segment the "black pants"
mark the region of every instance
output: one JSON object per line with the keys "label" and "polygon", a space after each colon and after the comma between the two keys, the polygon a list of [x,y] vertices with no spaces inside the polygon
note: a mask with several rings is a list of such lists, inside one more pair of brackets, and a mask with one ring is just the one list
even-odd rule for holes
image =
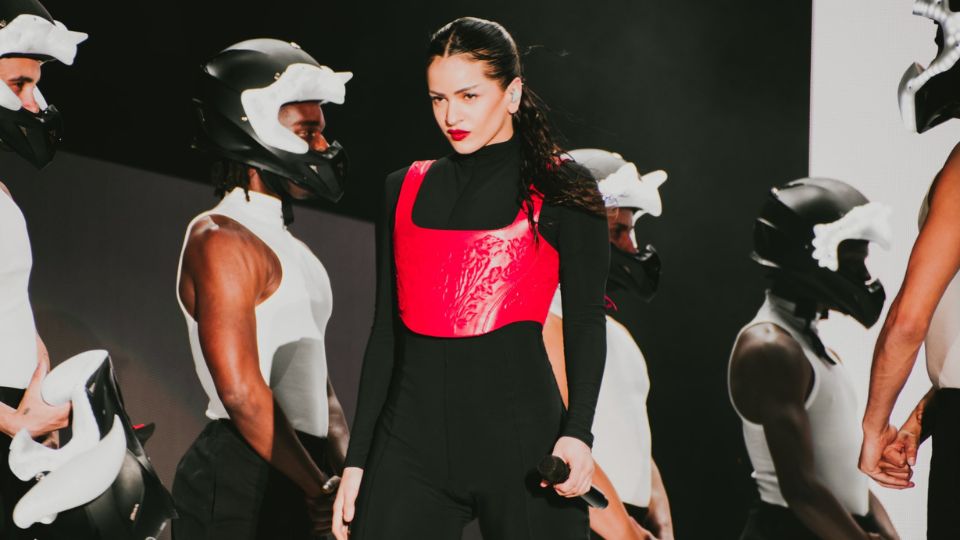
{"label": "black pants", "polygon": [[927,408],[924,415],[924,429],[929,430],[932,435],[932,453],[929,476],[928,493],[928,515],[927,536],[928,540],[955,539],[960,538],[960,424],[960,389],[941,389],[936,394],[932,402]]}
{"label": "black pants", "polygon": [[[218,420],[209,423],[178,464],[173,487],[173,495],[179,518],[173,521],[172,533],[175,540],[271,540],[278,539],[291,540],[310,539],[310,522],[307,514],[303,492],[298,486],[260,457],[242,437],[230,421]],[[301,441],[320,468],[325,468],[325,440],[298,433]]]}
{"label": "black pants", "polygon": [[[17,503],[24,494],[35,485],[34,481],[24,482],[20,480],[10,472],[8,464],[9,449],[11,438],[0,433],[0,507],[3,511],[0,515],[0,539],[7,540],[29,540],[46,538],[43,524],[37,524],[27,530],[20,529],[12,522],[12,513]],[[5,387],[0,387],[0,401],[12,407],[17,408],[25,390]]]}
{"label": "black pants", "polygon": [[406,335],[404,353],[394,366],[393,383],[366,463],[350,540],[460,540],[464,526],[476,516],[485,540],[585,540],[590,536],[586,505],[578,499],[567,499],[539,486],[536,464],[552,450],[560,432],[564,411],[556,381],[544,351],[541,330],[535,323],[519,323],[476,338],[440,339]]}
{"label": "black pants", "polygon": [[[744,530],[740,536],[740,540],[821,540],[804,525],[789,508],[771,504],[761,501],[757,501],[749,514]],[[872,516],[857,516],[852,516],[864,531],[878,533],[878,527]]]}
{"label": "black pants", "polygon": [[[647,521],[648,513],[648,508],[640,507],[624,503],[623,505],[626,510],[628,515],[634,519],[639,524],[645,528],[649,529]],[[606,539],[592,530],[591,531],[590,536],[591,540],[617,540],[615,539]]]}

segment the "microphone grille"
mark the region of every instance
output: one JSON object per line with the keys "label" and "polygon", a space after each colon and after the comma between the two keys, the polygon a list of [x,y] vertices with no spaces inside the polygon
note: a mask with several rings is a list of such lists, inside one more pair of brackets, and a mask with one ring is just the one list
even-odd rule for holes
{"label": "microphone grille", "polygon": [[542,478],[552,484],[557,484],[565,482],[568,478],[570,473],[569,468],[565,462],[559,457],[552,455],[547,455],[542,459],[537,468]]}

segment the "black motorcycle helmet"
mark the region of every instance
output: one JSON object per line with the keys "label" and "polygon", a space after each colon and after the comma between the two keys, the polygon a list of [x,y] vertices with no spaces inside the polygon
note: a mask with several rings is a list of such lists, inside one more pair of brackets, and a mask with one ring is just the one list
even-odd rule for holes
{"label": "black motorcycle helmet", "polygon": [[652,244],[641,247],[636,244],[635,226],[640,217],[645,214],[659,216],[663,209],[657,188],[666,180],[666,172],[656,171],[647,175],[641,175],[633,164],[624,159],[620,154],[601,149],[585,148],[568,151],[568,155],[588,170],[597,181],[608,211],[620,208],[634,210],[634,231],[630,239],[637,250],[636,254],[625,251],[612,244],[607,286],[607,295],[613,297],[621,293],[636,296],[645,301],[651,300],[658,290],[662,265],[661,258]]}
{"label": "black motorcycle helmet", "polygon": [[[783,187],[772,189],[755,223],[753,260],[770,270],[774,285],[789,288],[810,301],[823,303],[833,309],[851,316],[868,328],[877,322],[885,301],[885,293],[881,283],[860,271],[851,271],[842,266],[833,268],[817,259],[815,227],[837,222],[855,210],[869,204],[868,199],[856,189],[841,181],[822,178],[806,178],[791,182]],[[853,232],[843,238],[847,240],[885,241],[875,235]]]}
{"label": "black motorcycle helmet", "polygon": [[[30,58],[42,62],[58,60],[68,65],[73,63],[77,44],[86,39],[86,34],[67,30],[62,24],[55,20],[38,0],[4,0],[0,5],[0,58],[19,57]],[[47,104],[37,89],[34,96],[41,110],[37,113],[25,109],[17,96],[4,83],[0,89],[0,147],[13,151],[38,168],[42,168],[52,160],[62,136],[62,119],[56,107]]]}
{"label": "black motorcycle helmet", "polygon": [[287,189],[288,180],[313,194],[334,201],[341,199],[348,163],[346,153],[339,143],[332,141],[328,149],[322,152],[314,150],[279,123],[277,113],[282,104],[303,101],[319,101],[323,103],[343,103],[345,90],[344,84],[353,76],[349,73],[336,73],[319,63],[296,44],[274,39],[253,39],[231,45],[204,64],[197,97],[194,101],[200,125],[197,146],[217,156],[256,168],[270,188],[281,196],[289,213],[290,196]]}
{"label": "black motorcycle helmet", "polygon": [[[144,443],[152,430],[152,426],[135,426],[128,416],[110,358],[105,351],[88,351],[66,362],[79,361],[88,375],[83,385],[84,398],[90,405],[97,430],[107,438],[119,429],[120,439],[126,442],[121,463],[117,474],[103,492],[85,504],[59,512],[51,524],[41,525],[44,538],[96,540],[148,540],[157,538],[170,520],[176,516],[172,496],[162,484],[144,449]],[[65,464],[50,475],[65,472]],[[40,475],[37,484],[46,481],[45,475]],[[29,491],[21,500],[25,501],[32,495]],[[16,521],[20,506],[13,512]],[[79,454],[74,460],[82,459]]]}

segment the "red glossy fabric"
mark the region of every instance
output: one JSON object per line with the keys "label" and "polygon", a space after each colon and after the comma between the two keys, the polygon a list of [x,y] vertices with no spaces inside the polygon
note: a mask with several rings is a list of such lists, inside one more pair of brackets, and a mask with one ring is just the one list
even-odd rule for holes
{"label": "red glossy fabric", "polygon": [[[497,230],[446,230],[422,228],[413,223],[412,212],[417,195],[432,161],[420,161],[411,166],[402,184],[395,213],[394,242],[399,310],[402,321],[411,331],[424,335],[450,338],[482,335],[518,321],[533,321],[543,324],[559,280],[559,253],[532,229],[522,208],[511,225]],[[534,196],[534,220],[538,222],[543,202],[541,197]]]}

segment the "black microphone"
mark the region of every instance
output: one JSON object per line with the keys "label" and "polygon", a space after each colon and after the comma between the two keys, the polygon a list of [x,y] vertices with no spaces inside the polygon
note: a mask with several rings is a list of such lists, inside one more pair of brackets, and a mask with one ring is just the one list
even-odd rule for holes
{"label": "black microphone", "polygon": [[[568,466],[560,457],[552,455],[547,455],[541,461],[537,468],[542,478],[547,482],[552,485],[563,483],[569,478],[570,470]],[[585,501],[589,506],[599,509],[605,509],[608,505],[608,501],[604,494],[592,485],[590,489],[586,494],[581,495],[581,499]]]}

